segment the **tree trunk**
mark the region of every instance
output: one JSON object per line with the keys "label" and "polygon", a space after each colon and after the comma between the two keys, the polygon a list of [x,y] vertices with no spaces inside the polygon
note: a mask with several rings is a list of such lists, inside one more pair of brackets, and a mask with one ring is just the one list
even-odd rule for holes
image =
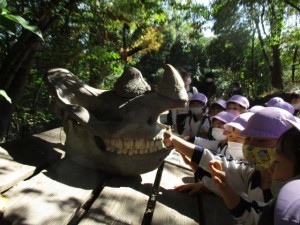
{"label": "tree trunk", "polygon": [[291,68],[292,72],[292,81],[294,84],[295,80],[295,75],[296,67],[296,63],[298,52],[298,46],[296,46],[294,52],[292,66],[292,70]]}
{"label": "tree trunk", "polygon": [[[0,88],[6,91],[9,96],[12,100],[12,104],[9,103],[1,98],[0,101],[0,142],[4,138],[8,125],[9,125],[14,107],[23,93],[23,91],[27,84],[27,79],[32,67],[34,60],[35,55],[39,48],[42,41],[38,36],[29,31],[24,30],[18,40],[11,49],[8,53],[7,56],[3,61],[0,70]],[[51,11],[47,7],[41,8],[40,12],[38,26],[43,34],[51,28],[51,26],[57,22],[59,17],[57,16],[51,16]],[[71,10],[77,0],[71,0],[66,3],[65,8]],[[52,4],[52,8],[56,6],[62,2],[61,0],[54,0],[49,3]]]}
{"label": "tree trunk", "polygon": [[272,83],[272,87],[282,90],[283,89],[282,72],[282,67],[280,54],[279,45],[274,45],[273,47],[272,45],[273,57],[273,64],[272,77],[271,81]]}

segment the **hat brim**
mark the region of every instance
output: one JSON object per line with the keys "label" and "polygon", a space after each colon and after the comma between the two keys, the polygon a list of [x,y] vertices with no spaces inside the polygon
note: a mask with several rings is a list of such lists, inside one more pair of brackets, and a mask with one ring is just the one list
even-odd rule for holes
{"label": "hat brim", "polygon": [[230,103],[234,103],[238,104],[243,107],[247,109],[248,107],[242,103],[236,100],[231,100],[226,102],[228,103],[226,104]]}
{"label": "hat brim", "polygon": [[264,130],[254,129],[247,128],[242,131],[241,130],[241,135],[246,136],[252,137],[269,138],[278,138],[281,136],[276,136],[276,135],[269,133],[271,132],[262,131]]}
{"label": "hat brim", "polygon": [[212,120],[215,119],[216,119],[224,123],[227,123],[227,121],[221,117],[219,116],[214,116],[213,115]]}
{"label": "hat brim", "polygon": [[233,122],[232,122],[225,124],[224,127],[227,131],[228,130],[231,128],[229,127],[233,127],[241,131],[245,130],[244,129],[244,128],[241,124]]}
{"label": "hat brim", "polygon": [[291,119],[286,119],[288,123],[292,125],[292,126],[296,128],[300,131],[300,123],[295,121],[289,120]]}

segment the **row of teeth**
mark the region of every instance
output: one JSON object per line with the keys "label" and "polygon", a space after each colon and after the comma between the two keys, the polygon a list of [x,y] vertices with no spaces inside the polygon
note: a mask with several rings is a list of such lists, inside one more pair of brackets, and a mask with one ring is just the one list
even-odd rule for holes
{"label": "row of teeth", "polygon": [[162,140],[149,140],[139,139],[135,140],[111,139],[105,139],[104,142],[106,147],[106,151],[119,154],[136,155],[141,154],[139,155],[155,152],[163,149],[164,147]]}

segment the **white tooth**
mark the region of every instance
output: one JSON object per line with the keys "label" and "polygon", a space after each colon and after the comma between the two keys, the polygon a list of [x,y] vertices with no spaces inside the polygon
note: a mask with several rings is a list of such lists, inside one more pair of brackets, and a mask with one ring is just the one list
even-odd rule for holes
{"label": "white tooth", "polygon": [[146,140],[145,143],[145,153],[149,153],[150,151],[151,146],[150,145],[151,141]]}
{"label": "white tooth", "polygon": [[132,150],[130,151],[128,151],[128,155],[130,156],[134,154],[134,151]]}
{"label": "white tooth", "polygon": [[134,145],[134,140],[126,139],[124,139],[123,142],[123,148],[129,150],[133,149]]}
{"label": "white tooth", "polygon": [[155,141],[155,150],[159,150],[162,149],[162,144],[160,140],[156,140],[158,141]]}
{"label": "white tooth", "polygon": [[154,141],[150,141],[150,145],[149,152],[154,152],[155,150],[155,145]]}
{"label": "white tooth", "polygon": [[116,144],[115,142],[116,146],[115,144],[117,150],[122,150],[123,148],[123,143],[121,139],[116,139]]}
{"label": "white tooth", "polygon": [[141,148],[141,143],[142,139],[137,139],[136,141],[135,139],[135,144],[134,148],[140,150]]}
{"label": "white tooth", "polygon": [[122,149],[117,149],[117,152],[115,153],[119,154],[123,154]]}

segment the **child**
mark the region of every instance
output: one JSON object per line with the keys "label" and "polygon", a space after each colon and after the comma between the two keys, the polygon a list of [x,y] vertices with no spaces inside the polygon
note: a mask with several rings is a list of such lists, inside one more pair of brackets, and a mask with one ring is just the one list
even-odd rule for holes
{"label": "child", "polygon": [[[259,224],[294,224],[300,224],[300,191],[299,193],[300,184],[300,123],[296,123],[292,121],[288,121],[295,127],[286,132],[281,136],[277,145],[276,153],[276,157],[274,165],[273,174],[273,180],[292,180],[285,185],[280,191],[276,201],[274,201],[271,205],[269,209],[264,211],[260,219]],[[274,223],[272,222],[274,217]],[[275,209],[272,208],[275,206]]]}
{"label": "child", "polygon": [[[287,119],[295,121],[291,114],[282,109],[271,107],[269,107],[258,112],[252,116],[242,134],[246,136],[245,142],[243,148],[244,157],[248,160],[251,166],[255,168],[249,178],[250,184],[248,187],[248,199],[239,194],[227,181],[226,175],[230,175],[227,171],[223,170],[220,161],[210,161],[210,167],[214,183],[226,205],[236,219],[238,223],[245,224],[257,224],[263,208],[267,206],[266,199],[270,200],[278,195],[278,191],[282,185],[279,181],[285,180],[293,176],[291,170],[283,169],[283,166],[289,167],[290,163],[285,161],[279,153],[280,151],[284,152],[284,156],[289,155],[289,149],[277,150],[277,155],[274,153],[277,146],[277,142],[279,137],[291,127],[287,124]],[[258,194],[258,188],[262,190],[263,200]],[[253,186],[256,182],[260,182],[258,186]],[[275,190],[271,187],[275,188],[275,184],[279,186]],[[289,175],[286,176],[280,176],[285,173]],[[267,224],[271,224],[269,220]],[[280,149],[280,145],[277,149]]]}
{"label": "child", "polygon": [[247,112],[248,107],[249,109],[250,104],[247,98],[243,96],[239,95],[234,95],[227,101],[226,106],[226,111],[228,111],[232,113],[237,116],[240,114]]}
{"label": "child", "polygon": [[[192,162],[197,164],[203,169],[212,174],[214,184],[223,200],[237,222],[243,224],[257,224],[258,220],[263,208],[273,197],[277,195],[278,190],[271,188],[272,181],[271,176],[271,172],[269,168],[273,161],[274,157],[275,149],[278,138],[287,130],[291,127],[285,120],[288,119],[295,121],[294,117],[288,112],[282,109],[273,107],[267,107],[254,114],[249,120],[245,129],[241,133],[246,136],[245,142],[243,146],[244,157],[249,161],[249,165],[232,160],[228,160],[224,157],[215,156],[208,150],[194,145],[190,143],[186,143],[181,139],[172,135],[164,141],[166,146],[172,146],[178,151],[189,158]],[[208,165],[209,157],[212,161]]]}
{"label": "child", "polygon": [[[178,132],[177,133],[181,135],[184,129],[185,119],[187,118],[188,114],[188,108],[186,107],[184,108],[172,109],[171,112],[171,116],[173,124],[173,129]],[[198,92],[197,88],[191,85],[191,81],[192,82],[190,74],[188,72],[184,71],[183,73],[182,71],[182,78],[184,82],[185,86],[189,99],[190,100],[192,96]]]}
{"label": "child", "polygon": [[294,116],[300,117],[300,90],[298,90],[290,94],[288,101],[294,108],[295,109]]}
{"label": "child", "polygon": [[184,130],[182,134],[184,136],[201,136],[208,133],[209,127],[210,129],[210,125],[206,119],[206,118],[204,114],[206,109],[207,98],[204,94],[200,93],[195,93],[192,97],[189,104],[189,109],[191,113],[191,115],[186,118],[185,123]]}
{"label": "child", "polygon": [[[242,114],[235,119],[231,122],[224,125],[224,127],[228,132],[228,151],[233,159],[238,160],[243,159],[242,146],[244,142],[245,137],[240,134],[240,133],[245,127],[249,119],[254,113],[250,112]],[[211,175],[200,168],[197,164],[191,163],[188,159],[184,158],[186,163],[191,166],[194,172],[196,177],[201,179],[201,182],[184,184],[175,187],[176,190],[181,191],[189,191],[189,194],[192,195],[202,190],[208,191],[212,191],[216,192],[216,191],[211,180]],[[208,158],[207,165],[211,159],[212,158]],[[205,160],[204,158],[200,160]]]}
{"label": "child", "polygon": [[224,111],[217,114],[211,118],[212,120],[212,129],[211,133],[214,140],[211,140],[199,137],[192,137],[188,138],[189,141],[195,144],[203,147],[213,151],[218,154],[222,154],[228,156],[230,155],[227,151],[227,135],[223,126],[227,123],[231,122],[234,118],[234,117],[231,113]]}
{"label": "child", "polygon": [[254,113],[250,112],[247,112],[240,115],[231,122],[224,125],[224,127],[228,132],[228,151],[231,157],[236,160],[240,160],[244,159],[242,148],[245,138],[240,132],[244,130],[247,123],[250,118]]}
{"label": "child", "polygon": [[274,97],[270,99],[269,99],[267,103],[266,101],[265,105],[268,107],[272,107],[276,104],[281,102],[285,102],[284,101],[281,97]]}
{"label": "child", "polygon": [[286,110],[292,114],[294,115],[295,110],[294,108],[290,103],[286,102],[281,102],[277,103],[273,106],[276,107],[281,108]]}
{"label": "child", "polygon": [[220,99],[216,101],[211,103],[211,104],[208,111],[208,116],[210,117],[214,116],[218,113],[226,110],[226,101],[222,99]]}

